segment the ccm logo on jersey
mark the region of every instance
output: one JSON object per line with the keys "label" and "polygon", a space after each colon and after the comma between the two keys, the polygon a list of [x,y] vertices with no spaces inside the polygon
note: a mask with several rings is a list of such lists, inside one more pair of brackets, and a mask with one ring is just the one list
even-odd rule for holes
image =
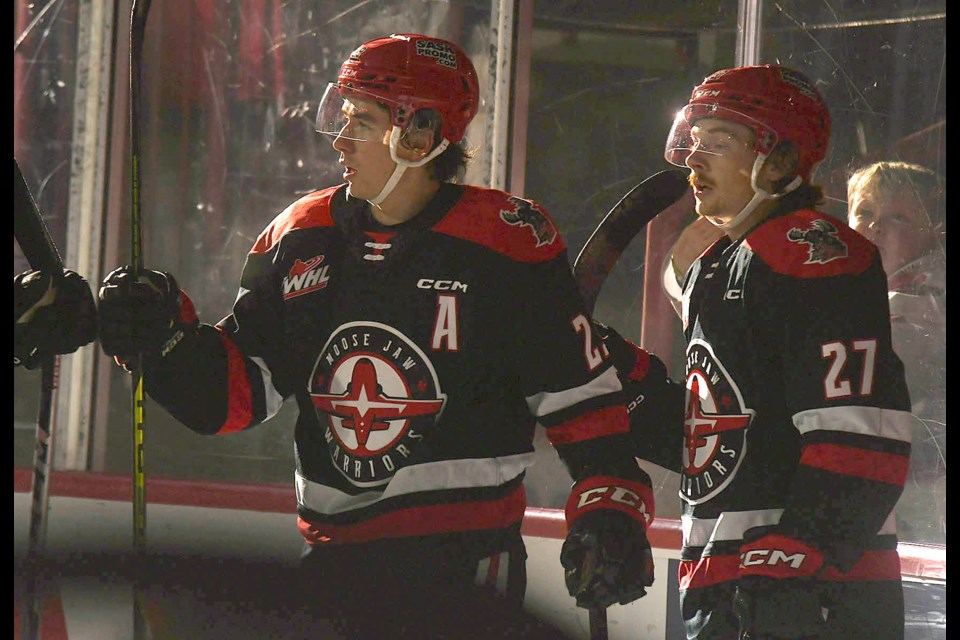
{"label": "ccm logo on jersey", "polygon": [[421,289],[444,291],[458,291],[467,292],[468,285],[459,281],[453,280],[439,280],[424,278],[417,281],[417,287]]}
{"label": "ccm logo on jersey", "polygon": [[304,262],[298,258],[283,281],[283,298],[286,300],[322,289],[327,286],[329,279],[328,273],[329,265],[322,265],[325,255],[318,255]]}
{"label": "ccm logo on jersey", "polygon": [[724,300],[737,300],[742,298],[742,289],[728,289],[724,295]]}

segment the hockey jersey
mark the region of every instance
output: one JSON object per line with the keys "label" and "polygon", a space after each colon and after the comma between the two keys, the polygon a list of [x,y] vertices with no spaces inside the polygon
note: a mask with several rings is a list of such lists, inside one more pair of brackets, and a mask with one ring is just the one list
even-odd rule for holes
{"label": "hockey jersey", "polygon": [[467,531],[491,534],[519,524],[526,505],[522,479],[534,459],[533,434],[538,421],[577,481],[601,478],[588,486],[593,490],[614,476],[645,498],[634,504],[620,499],[619,509],[644,509],[647,522],[654,516],[649,480],[621,439],[629,429],[617,372],[595,334],[573,280],[563,239],[551,217],[535,202],[492,189],[445,184],[425,210],[404,224],[382,227],[370,215],[368,202],[348,198],[345,184],[309,194],[283,210],[260,235],[248,255],[232,313],[215,326],[201,325],[198,334],[161,361],[147,363],[147,392],[181,422],[201,434],[225,434],[250,428],[275,415],[285,400],[293,398],[299,409],[295,432],[296,484],[300,531],[309,543],[350,543]]}
{"label": "hockey jersey", "polygon": [[759,531],[773,531],[811,544],[825,555],[825,567],[818,577],[820,581],[900,580],[900,569],[893,509],[903,489],[910,452],[910,404],[902,363],[892,348],[886,279],[876,247],[844,224],[813,210],[774,214],[738,241],[723,236],[689,268],[683,285],[682,320],[686,342],[686,405],[680,486],[683,542],[679,581],[683,614],[687,621],[710,626],[712,606],[727,602],[739,570],[741,545]]}

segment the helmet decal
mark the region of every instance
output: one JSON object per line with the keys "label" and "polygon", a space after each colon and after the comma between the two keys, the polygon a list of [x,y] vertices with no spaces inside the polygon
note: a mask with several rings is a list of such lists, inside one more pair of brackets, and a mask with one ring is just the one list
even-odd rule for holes
{"label": "helmet decal", "polygon": [[793,85],[800,92],[811,100],[821,100],[812,83],[807,77],[800,73],[788,68],[780,68],[780,74],[784,81]]}
{"label": "helmet decal", "polygon": [[340,91],[345,96],[373,97],[390,110],[392,124],[402,129],[409,124],[414,113],[422,109],[434,109],[440,116],[442,137],[455,144],[460,141],[479,108],[479,81],[475,67],[465,52],[455,43],[439,38],[417,34],[394,34],[369,41],[354,50],[340,68],[338,79]]}
{"label": "helmet decal", "polygon": [[351,60],[358,61],[366,50],[366,46],[362,45],[356,49],[350,54],[349,59]]}
{"label": "helmet decal", "polygon": [[451,69],[457,69],[458,65],[456,52],[449,44],[441,41],[429,39],[418,39],[416,42],[416,51],[417,55],[430,57],[435,59],[438,64],[445,66]]}

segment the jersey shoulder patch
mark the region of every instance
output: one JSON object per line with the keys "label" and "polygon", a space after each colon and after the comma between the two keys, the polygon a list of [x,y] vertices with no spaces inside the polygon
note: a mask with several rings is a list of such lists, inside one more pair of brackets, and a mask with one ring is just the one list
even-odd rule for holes
{"label": "jersey shoulder patch", "polygon": [[566,251],[565,243],[553,218],[537,202],[498,190],[466,185],[463,195],[446,216],[433,227],[433,231],[461,238],[483,246],[521,262],[535,263],[548,261]]}
{"label": "jersey shoulder patch", "polygon": [[813,210],[799,210],[789,214],[769,219],[756,228],[745,240],[744,244],[775,272],[798,278],[813,278],[828,277],[846,274],[855,275],[864,272],[875,258],[876,247],[863,236],[844,223],[824,213]]}
{"label": "jersey shoulder patch", "polygon": [[310,193],[287,206],[259,235],[250,253],[265,253],[278,243],[283,236],[293,230],[335,225],[332,218],[330,204],[333,194],[344,185],[339,185]]}

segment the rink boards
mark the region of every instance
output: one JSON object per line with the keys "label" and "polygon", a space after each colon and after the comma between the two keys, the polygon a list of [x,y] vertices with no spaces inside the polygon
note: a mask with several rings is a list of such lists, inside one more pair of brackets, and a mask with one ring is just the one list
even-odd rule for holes
{"label": "rink boards", "polygon": [[[165,638],[324,638],[324,629],[315,621],[263,607],[254,593],[284,589],[303,543],[296,527],[295,500],[292,488],[150,479],[147,488],[147,521],[148,575],[136,574],[143,581],[154,640]],[[132,485],[129,477],[55,472],[50,482],[50,502],[42,577],[44,590],[42,640],[125,640],[132,637],[132,577],[129,567],[132,547]],[[676,601],[680,530],[677,520],[658,521],[650,532],[656,565],[656,582],[645,597],[627,606],[615,605],[608,610],[609,640],[682,640],[683,633]],[[590,638],[588,615],[567,595],[558,558],[565,527],[559,510],[528,508],[523,529],[529,553],[527,607],[583,640]],[[946,565],[944,548],[901,544],[907,603],[907,640],[939,640],[946,637]],[[26,555],[32,470],[15,468],[14,505],[15,589],[15,638],[20,636],[19,620],[23,562]]]}

